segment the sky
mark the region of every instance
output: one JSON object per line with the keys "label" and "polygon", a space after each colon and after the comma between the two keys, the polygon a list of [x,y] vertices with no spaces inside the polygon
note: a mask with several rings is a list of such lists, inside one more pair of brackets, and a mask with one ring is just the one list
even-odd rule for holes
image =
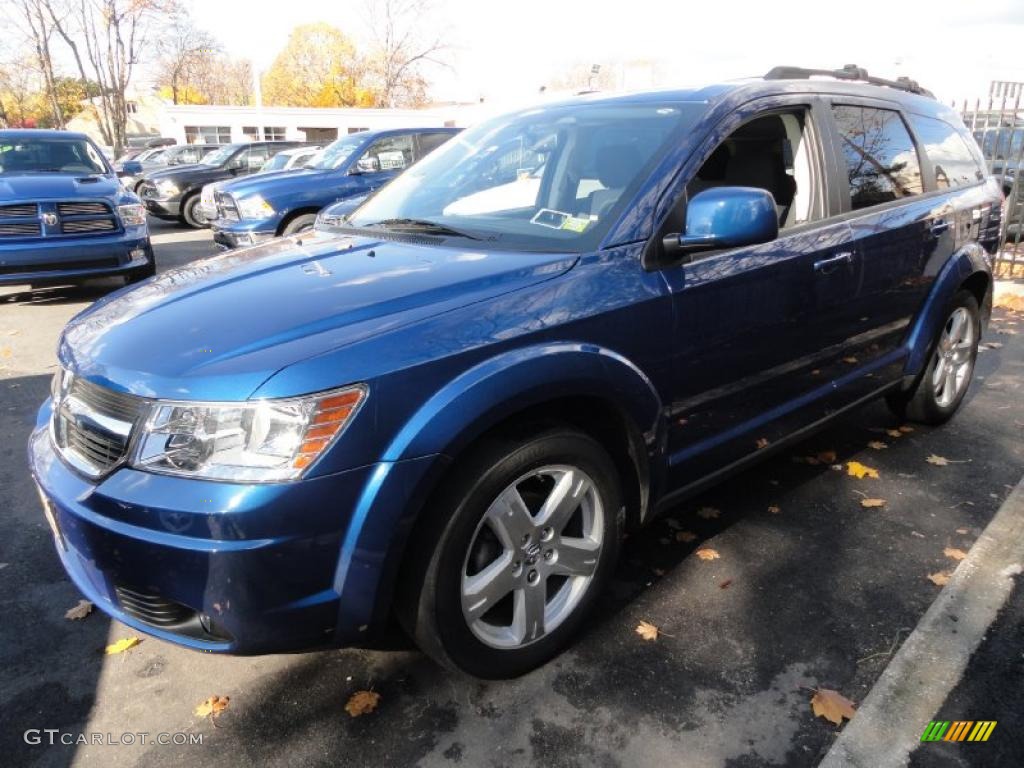
{"label": "sky", "polygon": [[[432,96],[438,101],[522,101],[575,63],[596,63],[614,70],[627,88],[673,87],[758,75],[779,64],[826,68],[855,63],[882,77],[911,76],[946,102],[986,95],[992,79],[1024,81],[1024,3],[1020,0],[846,0],[794,0],[709,2],[530,0],[497,3],[478,0],[436,0],[437,12],[419,21],[427,34],[442,30],[451,47],[445,54],[447,66],[432,66],[424,72],[433,82]],[[366,0],[288,0],[284,3],[261,0],[186,0],[197,23],[215,33],[231,55],[251,59],[259,70],[268,67],[294,25],[326,20],[360,43],[368,40]],[[260,23],[259,8],[267,6],[268,23]],[[626,63],[657,62],[655,67]]]}

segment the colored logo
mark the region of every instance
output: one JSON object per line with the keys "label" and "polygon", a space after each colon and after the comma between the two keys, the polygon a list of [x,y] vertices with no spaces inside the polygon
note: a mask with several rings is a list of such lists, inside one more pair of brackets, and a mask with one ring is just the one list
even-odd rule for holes
{"label": "colored logo", "polygon": [[922,742],[947,741],[966,742],[983,742],[988,740],[998,721],[931,721],[925,729],[921,737]]}

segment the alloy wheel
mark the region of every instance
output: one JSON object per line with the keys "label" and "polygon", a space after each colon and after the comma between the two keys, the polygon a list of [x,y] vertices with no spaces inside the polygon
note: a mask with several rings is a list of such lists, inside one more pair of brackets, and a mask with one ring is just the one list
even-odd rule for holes
{"label": "alloy wheel", "polygon": [[942,333],[935,353],[936,358],[931,381],[936,402],[939,406],[944,408],[952,404],[968,385],[973,361],[973,349],[975,338],[975,329],[969,311],[963,307],[957,307],[948,319]]}

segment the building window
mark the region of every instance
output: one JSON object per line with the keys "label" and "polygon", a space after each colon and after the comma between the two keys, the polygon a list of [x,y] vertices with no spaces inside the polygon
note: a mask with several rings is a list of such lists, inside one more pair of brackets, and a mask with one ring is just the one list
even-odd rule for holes
{"label": "building window", "polygon": [[250,141],[259,141],[259,129],[255,126],[244,126],[242,129],[243,136]]}
{"label": "building window", "polygon": [[127,101],[126,104],[126,110],[128,114],[136,114],[138,111],[138,104],[133,101]]}
{"label": "building window", "polygon": [[223,144],[227,144],[231,142],[231,131],[230,126],[185,126],[185,131],[186,143]]}
{"label": "building window", "polygon": [[286,128],[284,127],[264,127],[263,131],[264,131],[263,139],[266,141],[281,141],[285,140]]}
{"label": "building window", "polygon": [[347,130],[348,134],[353,134],[366,131],[370,129],[367,127],[349,127]]}

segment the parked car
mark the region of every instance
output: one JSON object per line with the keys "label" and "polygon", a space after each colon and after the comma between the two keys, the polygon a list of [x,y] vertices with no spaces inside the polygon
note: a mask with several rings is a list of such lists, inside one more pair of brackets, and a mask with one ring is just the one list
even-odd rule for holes
{"label": "parked car", "polygon": [[[175,269],[79,314],[61,334],[54,398],[43,403],[29,446],[30,462],[65,569],[89,601],[130,627],[202,651],[249,654],[372,643],[395,616],[425,652],[443,664],[483,677],[517,676],[563,649],[598,601],[612,573],[624,532],[873,398],[885,397],[899,418],[939,425],[963,403],[992,303],[991,261],[1002,196],[959,116],[912,83],[870,79],[861,69],[830,72],[785,68],[759,79],[667,92],[585,97],[513,113],[469,128],[365,200],[338,235],[284,238]],[[479,204],[481,193],[539,173],[535,199],[501,195],[491,211]],[[102,422],[75,420],[85,407],[104,415]],[[938,186],[935,168],[941,165],[950,183]]]}
{"label": "parked car", "polygon": [[186,144],[163,148],[149,157],[127,161],[122,166],[123,171],[122,182],[125,186],[138,193],[144,176],[147,172],[175,166],[188,165],[194,165],[200,163],[205,156],[223,146],[218,144]]}
{"label": "parked car", "polygon": [[[298,169],[302,167],[320,152],[320,146],[309,146],[280,152],[268,159],[254,176],[271,172]],[[215,194],[226,182],[215,182],[203,186],[200,197],[200,202],[197,209],[199,216],[209,222],[216,218],[217,214]]]}
{"label": "parked car", "polygon": [[273,173],[223,184],[216,194],[217,218],[211,222],[215,242],[224,247],[231,248],[263,242],[278,235],[294,234],[312,229],[318,212],[326,205],[340,198],[360,196],[386,183],[417,160],[445,142],[458,131],[452,128],[424,128],[364,132],[349,135],[330,144],[318,157],[314,163],[299,171]]}
{"label": "parked car", "polygon": [[288,141],[250,142],[226,145],[205,155],[199,164],[180,166],[151,171],[144,174],[139,189],[142,200],[150,214],[166,220],[177,220],[196,228],[207,226],[208,222],[198,209],[202,187],[206,184],[256,173],[266,160],[281,151],[301,146],[302,142]]}
{"label": "parked car", "polygon": [[84,134],[49,130],[0,130],[0,285],[26,283],[34,285],[77,282],[85,278],[122,276],[128,284],[154,274],[154,261],[144,210],[137,197],[120,186],[114,171],[95,143]]}
{"label": "parked car", "polygon": [[1021,237],[1024,218],[1024,210],[1019,182],[1024,172],[1024,126],[1009,127],[1005,126],[978,130],[974,134],[988,163],[991,173],[1000,181],[1005,199],[1003,208],[1004,224],[1004,236],[1015,240]]}

